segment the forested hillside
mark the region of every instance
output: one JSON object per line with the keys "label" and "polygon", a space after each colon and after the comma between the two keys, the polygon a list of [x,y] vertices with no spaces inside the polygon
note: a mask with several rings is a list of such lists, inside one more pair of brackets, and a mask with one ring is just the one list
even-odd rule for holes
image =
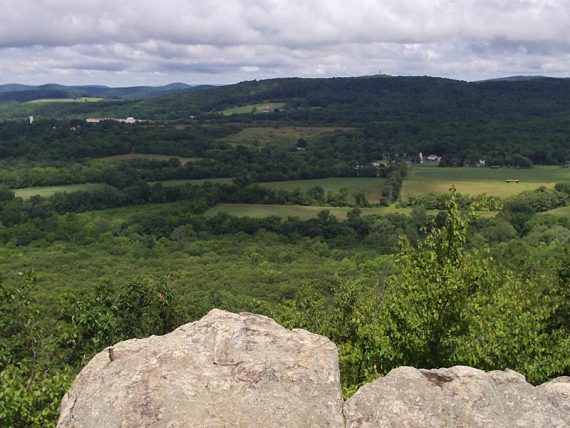
{"label": "forested hillside", "polygon": [[[339,126],[358,128],[369,138],[375,140],[384,152],[415,157],[420,151],[446,157],[444,161],[452,165],[461,165],[465,160],[519,154],[538,164],[560,164],[570,159],[570,144],[567,131],[570,126],[570,79],[539,78],[527,80],[500,80],[480,82],[467,82],[427,77],[400,77],[373,76],[354,78],[306,79],[295,78],[245,82],[193,92],[115,104],[106,102],[47,105],[18,105],[0,108],[0,117],[21,118],[33,113],[39,117],[50,118],[99,116],[106,117],[134,116],[144,119],[188,120],[192,117],[205,122],[232,122],[283,125]],[[230,108],[259,105],[261,110],[230,115],[224,113]],[[280,106],[267,113],[262,112],[264,103]]]}
{"label": "forested hillside", "polygon": [[182,92],[189,92],[207,88],[207,86],[198,85],[192,86],[182,83],[174,83],[167,85],[154,87],[148,86],[121,87],[115,88],[104,86],[67,86],[55,84],[50,84],[34,86],[14,84],[10,84],[0,85],[0,104],[11,103],[21,103],[46,100],[55,101],[60,100],[84,98],[98,98],[112,100],[135,100],[172,94]]}

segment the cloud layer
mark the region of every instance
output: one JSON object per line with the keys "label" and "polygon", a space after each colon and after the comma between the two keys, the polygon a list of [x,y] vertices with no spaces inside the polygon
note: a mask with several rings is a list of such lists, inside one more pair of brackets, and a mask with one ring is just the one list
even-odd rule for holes
{"label": "cloud layer", "polygon": [[567,77],[570,63],[570,4],[565,0],[360,0],[356,2],[333,0],[116,0],[83,1],[72,0],[0,0],[0,81],[5,82],[43,83],[49,81],[72,84],[85,83],[103,83],[115,85],[158,84],[179,80],[191,83],[225,83],[248,79],[293,76],[311,77],[374,74],[380,71],[391,74],[425,74],[460,78],[468,80],[518,74],[543,74]]}

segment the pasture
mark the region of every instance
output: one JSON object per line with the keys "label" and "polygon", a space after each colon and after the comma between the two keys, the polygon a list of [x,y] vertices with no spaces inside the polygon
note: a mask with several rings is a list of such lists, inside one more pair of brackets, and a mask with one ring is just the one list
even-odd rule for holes
{"label": "pasture", "polygon": [[[66,192],[69,193],[79,191],[95,191],[104,189],[107,185],[102,183],[86,183],[84,184],[76,184],[56,186],[36,187],[13,189],[16,197],[20,197],[24,199],[28,199],[33,196],[49,197],[56,193]],[[206,182],[230,184],[233,180],[230,178],[217,178],[213,179],[199,179],[177,180],[169,180],[160,182],[163,186],[168,187],[178,186],[186,184],[201,185]],[[156,183],[148,183],[152,185]]]}
{"label": "pasture", "polygon": [[309,140],[341,131],[349,130],[352,128],[332,127],[314,127],[292,126],[284,127],[247,127],[234,134],[219,139],[222,141],[236,144],[249,145],[268,145],[291,146],[296,145],[297,141],[302,138],[306,140]]}
{"label": "pasture", "polygon": [[[248,204],[230,203],[221,203],[207,211],[206,216],[214,216],[219,213],[224,213],[238,217],[264,218],[272,216],[284,219],[291,217],[297,217],[302,220],[315,219],[320,211],[327,210],[339,220],[345,220],[348,212],[353,208],[349,207],[311,206],[295,205]],[[393,205],[388,207],[382,207],[360,208],[362,215],[366,216],[373,215],[400,214],[407,215],[411,214],[411,208],[397,208]],[[485,211],[486,212],[479,212],[479,216],[486,218],[494,217],[497,213]],[[439,212],[436,210],[426,210],[427,214],[435,216]]]}
{"label": "pasture", "polygon": [[[199,186],[207,182],[222,184],[231,184],[233,179],[231,178],[213,178],[209,179],[190,179],[168,180],[162,181],[160,182],[163,186],[168,187],[173,187],[188,184],[195,185]],[[153,182],[149,184],[154,184]]]}
{"label": "pasture", "polygon": [[76,103],[97,102],[104,101],[104,98],[88,97],[81,97],[77,98],[52,98],[38,99],[26,102],[30,104],[49,103]]}
{"label": "pasture", "polygon": [[382,194],[384,179],[376,178],[352,177],[346,178],[337,177],[333,178],[298,180],[259,183],[261,186],[276,190],[287,190],[291,191],[298,188],[304,191],[315,186],[321,186],[326,192],[330,191],[337,192],[343,188],[347,188],[350,198],[358,193],[363,192],[370,203],[374,204],[378,202]]}
{"label": "pasture", "polygon": [[33,196],[37,196],[48,197],[56,194],[54,193],[84,191],[95,191],[104,189],[107,185],[100,183],[87,183],[83,184],[78,184],[57,186],[35,187],[17,189],[13,189],[16,197],[20,197],[24,199],[28,199]]}
{"label": "pasture", "polygon": [[153,154],[131,153],[127,154],[116,155],[99,158],[100,160],[113,161],[121,161],[128,160],[143,159],[165,161],[174,158],[179,160],[182,165],[192,162],[195,162],[201,160],[201,158],[191,158],[169,155]]}
{"label": "pasture", "polygon": [[[412,166],[409,170],[402,189],[402,197],[426,193],[445,193],[453,184],[460,193],[474,195],[485,194],[489,196],[506,197],[513,196],[527,190],[532,190],[541,186],[553,187],[555,183],[570,181],[570,169],[552,166],[543,166],[527,169],[501,168],[497,169],[485,168],[440,168],[434,167]],[[519,179],[520,183],[506,183],[507,179]]]}
{"label": "pasture", "polygon": [[[293,217],[297,217],[302,220],[316,218],[318,213],[324,210],[328,210],[333,215],[340,220],[344,220],[348,212],[353,208],[347,207],[309,206],[295,205],[245,204],[239,204],[221,203],[210,209],[207,213],[208,216],[213,216],[219,213],[226,213],[233,216],[242,217],[263,218],[273,216],[282,218]],[[361,208],[362,215],[383,215],[391,213],[397,213],[408,214],[411,210],[407,208],[383,207],[376,207],[372,208]]]}
{"label": "pasture", "polygon": [[537,214],[539,215],[554,215],[554,216],[570,218],[570,206],[564,206],[562,207],[557,208],[544,212]]}
{"label": "pasture", "polygon": [[223,115],[243,114],[256,113],[263,113],[265,109],[271,110],[282,108],[287,104],[283,103],[279,103],[265,102],[267,103],[248,104],[250,105],[240,106],[228,108],[220,112]]}

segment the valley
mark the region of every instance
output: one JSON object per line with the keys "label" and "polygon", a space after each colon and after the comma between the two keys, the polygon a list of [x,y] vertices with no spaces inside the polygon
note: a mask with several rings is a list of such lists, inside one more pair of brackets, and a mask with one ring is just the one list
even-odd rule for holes
{"label": "valley", "polygon": [[[81,366],[96,353],[123,339],[166,333],[217,308],[266,314],[289,328],[304,328],[332,339],[338,344],[344,396],[349,397],[358,386],[405,364],[431,368],[464,363],[487,370],[510,366],[536,384],[568,372],[568,272],[570,236],[570,144],[567,138],[570,83],[553,79],[475,83],[429,78],[360,77],[343,79],[274,79],[169,94],[121,89],[134,97],[93,102],[67,102],[46,97],[0,105],[0,379],[15,393],[2,399],[53,425],[60,399]],[[131,121],[85,121],[94,117],[134,117]],[[30,397],[27,385],[40,393]],[[534,104],[525,99],[531,92]]]}

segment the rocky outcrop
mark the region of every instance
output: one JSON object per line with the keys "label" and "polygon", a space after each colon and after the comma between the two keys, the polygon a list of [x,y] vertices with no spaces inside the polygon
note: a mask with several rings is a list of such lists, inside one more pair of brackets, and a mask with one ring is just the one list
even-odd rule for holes
{"label": "rocky outcrop", "polygon": [[243,313],[238,315],[214,309],[199,321],[185,325],[164,336],[122,342],[96,355],[80,373],[70,391],[63,399],[58,427],[273,427],[344,427],[488,427],[570,427],[570,377],[559,378],[537,387],[528,384],[520,374],[509,370],[488,372],[466,367],[431,370],[402,367],[363,387],[342,406],[336,346],[326,338],[301,330],[287,330],[267,317]]}
{"label": "rocky outcrop", "polygon": [[343,402],[340,386],[336,346],[326,338],[301,330],[287,330],[268,317],[250,314],[235,314],[213,309],[208,315],[196,322],[185,325],[164,336],[122,342],[96,355],[78,376],[71,390],[63,399],[58,427],[234,427],[272,427],[343,426],[342,410]]}
{"label": "rocky outcrop", "polygon": [[486,372],[469,367],[458,366],[447,369],[421,370],[410,367],[403,367],[393,370],[386,376],[362,387],[344,406],[347,427],[514,427],[570,427],[570,378],[561,378],[538,387],[534,387],[526,382],[523,376],[511,370]]}

